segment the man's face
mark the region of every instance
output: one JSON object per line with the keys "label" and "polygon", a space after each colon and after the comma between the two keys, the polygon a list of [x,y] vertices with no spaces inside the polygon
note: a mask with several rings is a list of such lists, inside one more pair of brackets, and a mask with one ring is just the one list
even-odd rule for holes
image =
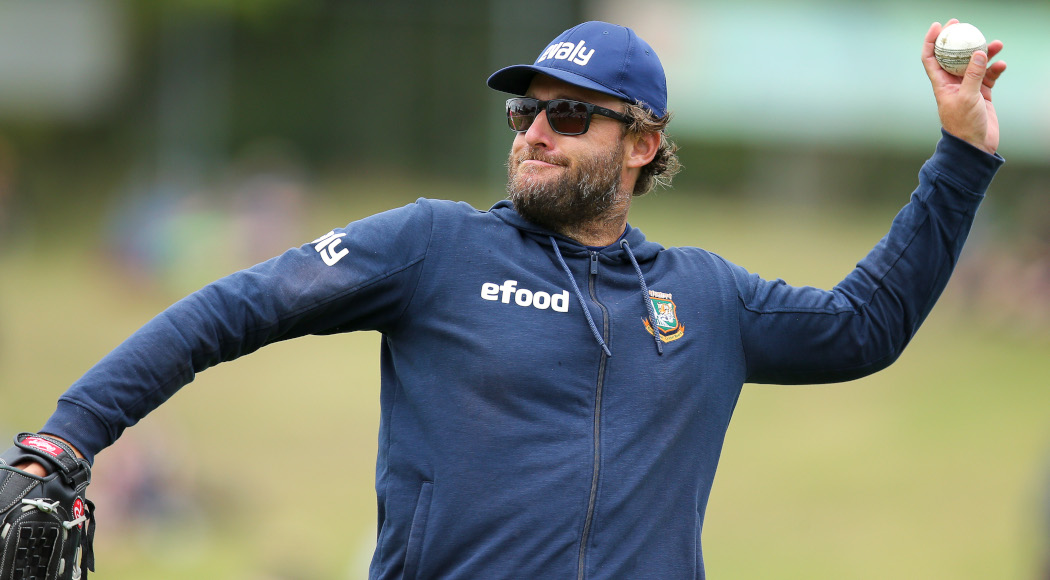
{"label": "man's face", "polygon": [[[623,123],[595,114],[588,130],[584,135],[568,136],[555,133],[547,121],[545,113],[540,113],[528,131],[516,134],[508,161],[508,196],[520,215],[532,222],[560,233],[586,222],[590,222],[605,215],[618,204],[624,203],[623,179],[624,167]],[[543,100],[565,98],[587,102],[623,112],[623,104],[617,99],[564,83],[543,75],[536,75],[526,96]]]}

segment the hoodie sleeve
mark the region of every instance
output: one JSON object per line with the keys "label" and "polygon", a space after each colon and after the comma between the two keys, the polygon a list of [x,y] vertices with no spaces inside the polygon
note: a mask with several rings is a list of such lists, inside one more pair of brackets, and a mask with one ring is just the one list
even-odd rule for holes
{"label": "hoodie sleeve", "polygon": [[430,206],[423,201],[357,221],[263,263],[216,281],[180,300],[152,319],[94,366],[59,398],[57,409],[40,431],[66,438],[91,461],[98,451],[113,443],[121,433],[193,380],[195,374],[219,363],[246,355],[268,344],[310,334],[326,334],[364,329],[383,330],[400,316],[410,300],[430,242],[433,218]]}
{"label": "hoodie sleeve", "polygon": [[833,382],[856,379],[887,367],[898,358],[943,291],[955,266],[981,200],[1003,158],[980,151],[944,132],[933,156],[920,170],[919,183],[909,202],[895,218],[889,232],[843,281],[830,291],[807,287],[791,287],[781,280],[767,281],[733,266],[741,303],[740,316],[742,344],[747,362],[748,382],[789,384]]}

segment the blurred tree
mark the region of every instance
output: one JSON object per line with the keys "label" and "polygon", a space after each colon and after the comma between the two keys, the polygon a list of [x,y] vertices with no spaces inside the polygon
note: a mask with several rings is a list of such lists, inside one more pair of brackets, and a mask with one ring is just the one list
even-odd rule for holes
{"label": "blurred tree", "polygon": [[[481,150],[488,143],[487,128],[501,121],[500,109],[494,109],[483,82],[494,69],[511,61],[496,59],[495,54],[531,59],[537,50],[537,38],[547,39],[571,25],[581,12],[576,3],[559,3],[549,0],[530,5],[526,15],[512,23],[527,33],[511,39],[497,32],[506,24],[497,12],[500,4],[489,0],[461,0],[450,2],[344,0],[315,4],[313,10],[299,10],[288,14],[277,30],[272,25],[241,27],[235,41],[236,108],[234,138],[241,140],[260,135],[276,135],[305,146],[310,159],[429,175],[471,176],[484,161]],[[515,40],[529,44],[505,46]]]}
{"label": "blurred tree", "polygon": [[493,0],[455,0],[450,2],[343,0],[265,0],[254,2],[231,0],[126,0],[122,5],[128,56],[124,84],[90,119],[0,118],[0,131],[23,161],[19,194],[27,211],[56,220],[83,216],[134,176],[137,181],[181,179],[196,182],[213,178],[235,152],[262,139],[286,143],[311,167],[451,178],[485,178],[492,128],[503,123],[499,103],[483,85],[488,74],[500,66],[532,59],[544,42],[580,19],[582,2],[538,1],[520,14]]}

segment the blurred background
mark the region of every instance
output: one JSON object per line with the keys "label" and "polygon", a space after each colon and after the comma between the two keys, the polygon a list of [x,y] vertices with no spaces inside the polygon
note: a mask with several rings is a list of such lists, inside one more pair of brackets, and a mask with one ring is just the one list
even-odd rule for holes
{"label": "blurred background", "polygon": [[[509,140],[499,95],[483,86],[488,74],[505,65],[532,61],[551,38],[581,20],[602,19],[634,27],[664,61],[684,169],[674,187],[637,200],[632,223],[658,242],[703,246],[769,278],[829,288],[878,240],[915,185],[916,174],[939,138],[935,103],[917,54],[929,23],[956,17],[1003,41],[1009,69],[995,92],[1007,164],[993,183],[958,270],[941,303],[899,363],[879,375],[837,387],[746,387],[730,430],[703,533],[708,572],[716,578],[1050,578],[1050,117],[1046,2],[875,1],[857,5],[826,0],[771,2],[537,0],[526,6],[497,1],[231,0],[0,0],[0,436],[40,427],[62,391],[110,349],[166,305],[217,277],[312,240],[332,228],[423,196],[465,200],[484,209],[502,197]],[[378,335],[360,334],[296,340],[210,370],[99,456],[92,492],[98,505],[98,577],[106,578],[278,579],[364,578],[375,537],[374,467],[378,418]]]}

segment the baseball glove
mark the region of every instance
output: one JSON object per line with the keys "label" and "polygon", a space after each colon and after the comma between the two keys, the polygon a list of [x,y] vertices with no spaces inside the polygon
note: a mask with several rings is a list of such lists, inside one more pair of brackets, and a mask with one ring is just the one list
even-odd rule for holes
{"label": "baseball glove", "polygon": [[[94,571],[92,543],[94,531],[93,505],[83,494],[90,481],[90,469],[86,460],[77,458],[72,449],[63,441],[44,435],[21,433],[14,438],[15,446],[0,455],[0,580],[67,580],[86,579],[88,570]],[[14,467],[24,461],[34,461],[45,466],[50,474],[40,478]]]}

